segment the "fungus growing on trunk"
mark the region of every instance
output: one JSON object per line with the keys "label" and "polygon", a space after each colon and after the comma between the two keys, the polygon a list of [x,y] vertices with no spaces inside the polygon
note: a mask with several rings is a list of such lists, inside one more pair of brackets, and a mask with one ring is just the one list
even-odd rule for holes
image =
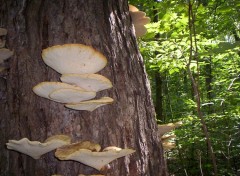
{"label": "fungus growing on trunk", "polygon": [[161,138],[162,142],[168,142],[168,141],[176,138],[176,135],[163,135]]}
{"label": "fungus growing on trunk", "polygon": [[135,12],[140,10],[136,7],[130,4],[129,5],[129,11],[131,12]]}
{"label": "fungus growing on trunk", "polygon": [[47,138],[44,143],[42,143],[38,141],[30,141],[26,138],[24,138],[18,141],[16,140],[8,140],[10,141],[6,144],[8,149],[17,151],[24,154],[28,155],[35,159],[39,159],[41,156],[42,155],[56,149],[56,148],[60,147],[64,145],[70,144],[71,140],[69,136],[63,135],[57,135]]}
{"label": "fungus growing on trunk", "polygon": [[77,110],[87,110],[92,111],[98,107],[113,102],[112,98],[107,98],[105,97],[98,100],[86,101],[91,99],[96,96],[96,92],[106,89],[111,88],[112,84],[110,80],[103,76],[98,74],[93,74],[99,71],[105,67],[107,63],[106,57],[99,52],[92,48],[92,47],[80,44],[65,44],[63,45],[59,45],[53,46],[43,50],[42,57],[45,63],[49,66],[57,71],[57,72],[62,73],[61,80],[64,83],[58,82],[44,82],[40,83],[33,88],[34,93],[42,97],[62,103],[67,103],[66,107]]}
{"label": "fungus growing on trunk", "polygon": [[75,85],[80,87],[88,91],[93,91],[97,92],[103,90],[108,89],[112,87],[112,84],[110,80],[103,76],[98,74],[63,74],[60,79],[61,79],[62,82]]}
{"label": "fungus growing on trunk", "polygon": [[182,125],[182,122],[180,121],[181,122],[171,123],[160,125],[158,125],[158,129],[160,136],[163,136],[164,134],[169,132],[178,127]]}
{"label": "fungus growing on trunk", "polygon": [[163,149],[166,150],[170,150],[176,147],[176,144],[172,142],[165,142],[161,143],[163,144]]}
{"label": "fungus growing on trunk", "polygon": [[84,164],[99,170],[112,161],[118,158],[131,154],[135,152],[135,150],[129,149],[123,149],[115,147],[112,147],[101,152],[97,151],[96,152],[88,148],[84,147],[78,147],[70,145],[69,145],[58,148],[57,151],[56,149],[55,155],[58,159],[63,160],[72,160],[77,161]]}
{"label": "fungus growing on trunk", "polygon": [[170,150],[176,147],[176,145],[174,141],[170,141],[170,140],[174,140],[176,137],[176,135],[164,135],[161,137],[162,143],[164,150]]}
{"label": "fungus growing on trunk", "polygon": [[66,83],[58,82],[42,82],[38,84],[34,87],[33,88],[33,92],[39,96],[44,97],[42,98],[52,99],[49,96],[51,93],[57,90],[62,89],[72,89],[82,91],[84,91],[84,89],[77,86],[71,85]]}
{"label": "fungus growing on trunk", "polygon": [[150,23],[150,18],[148,17],[146,17],[146,13],[138,10],[135,6],[129,4],[129,10],[132,21],[134,26],[135,32],[136,37],[140,37],[146,34],[147,30],[145,26],[143,26],[147,24]]}
{"label": "fungus growing on trunk", "polygon": [[42,55],[42,57],[45,63],[52,68],[58,72],[62,74],[74,73],[81,74],[91,73],[95,73],[101,70],[106,66],[107,62],[107,60],[105,56],[91,47],[89,46],[84,45],[80,44],[65,44],[63,45],[59,45],[53,46],[43,50]]}
{"label": "fungus growing on trunk", "polygon": [[57,102],[64,103],[72,103],[72,104],[76,103],[80,103],[82,101],[91,99],[95,97],[96,96],[96,92],[85,91],[73,89],[58,89],[49,94],[50,99],[51,99]]}
{"label": "fungus growing on trunk", "polygon": [[76,110],[86,110],[91,112],[98,108],[98,107],[102,107],[101,106],[113,103],[114,100],[112,98],[108,97],[102,97],[102,98],[95,100],[90,100],[81,102],[77,104],[66,104],[65,107]]}
{"label": "fungus growing on trunk", "polygon": [[4,63],[2,62],[7,59],[13,55],[13,51],[9,51],[11,50],[5,48],[1,48],[0,51],[0,63]]}

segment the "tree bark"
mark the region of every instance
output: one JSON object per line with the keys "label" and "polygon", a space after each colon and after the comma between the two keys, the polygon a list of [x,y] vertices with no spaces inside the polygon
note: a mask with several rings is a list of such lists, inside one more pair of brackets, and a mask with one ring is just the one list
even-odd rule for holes
{"label": "tree bark", "polygon": [[[154,176],[167,175],[163,155],[163,151],[157,131],[154,110],[150,95],[150,90],[143,63],[132,29],[132,25],[128,10],[127,0],[64,0],[60,1],[46,0],[17,1],[13,0],[0,0],[0,25],[8,29],[7,42],[7,47],[14,51],[14,55],[9,61],[10,68],[0,79],[0,109],[0,126],[0,175],[7,175],[26,176],[30,175],[45,176],[55,174],[72,176],[80,174],[98,174],[97,170],[77,162],[69,161],[59,161],[54,156],[54,152],[43,155],[39,160],[35,160],[23,154],[5,149],[5,144],[11,139],[18,140],[25,137],[29,139],[43,142],[48,137],[59,134],[64,134],[72,137],[72,142],[90,140],[99,143],[103,148],[112,145],[124,148],[132,148],[137,151],[130,156],[119,159],[112,162],[109,169],[103,171],[104,175],[126,176],[145,175]],[[98,93],[96,97],[108,96],[116,100],[113,104],[99,108],[93,112],[77,111],[66,109],[63,105],[37,96],[32,92],[32,88],[37,84],[43,81],[59,81],[59,74],[43,63],[40,52],[47,47],[66,43],[79,43],[91,46],[104,54],[108,60],[108,64],[99,74],[105,76],[111,80],[114,88]]]}
{"label": "tree bark", "polygon": [[162,77],[158,71],[155,71],[155,75],[153,76],[155,76],[156,90],[156,104],[155,109],[157,117],[157,119],[162,120],[160,121],[165,122],[165,116],[163,114],[163,93],[162,88],[163,84],[162,81]]}
{"label": "tree bark", "polygon": [[[211,56],[207,59],[209,60],[206,64],[205,68],[206,74],[205,82],[206,84],[207,98],[207,102],[211,103],[209,102],[211,102],[213,97],[212,94],[212,81],[213,77],[212,74],[212,65]],[[208,107],[208,114],[214,113],[213,112],[212,104],[209,104]]]}

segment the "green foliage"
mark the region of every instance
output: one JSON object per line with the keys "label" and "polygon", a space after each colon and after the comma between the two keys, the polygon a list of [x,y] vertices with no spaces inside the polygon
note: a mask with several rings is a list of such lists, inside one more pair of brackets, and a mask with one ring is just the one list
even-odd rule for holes
{"label": "green foliage", "polygon": [[[158,108],[156,87],[159,86],[155,78],[156,73],[161,75],[162,107],[162,115],[157,117],[157,121],[166,123],[181,120],[184,122],[184,126],[176,130],[177,140],[177,148],[166,153],[170,175],[201,175],[201,171],[206,175],[212,175],[212,166],[209,155],[205,138],[202,131],[200,120],[197,116],[195,99],[191,81],[187,73],[187,65],[189,61],[191,46],[189,27],[188,1],[173,1],[167,0],[151,1],[133,0],[129,2],[147,13],[152,18],[152,23],[146,26],[148,30],[148,34],[139,40],[139,47],[145,61],[146,68],[150,78],[154,101],[156,108]],[[216,156],[219,175],[235,175],[240,168],[240,124],[240,18],[239,11],[240,3],[236,0],[227,1],[203,0],[198,0],[193,2],[194,23],[195,29],[193,39],[193,58],[190,64],[191,71],[196,79],[199,87],[202,103],[201,109],[205,119]]]}

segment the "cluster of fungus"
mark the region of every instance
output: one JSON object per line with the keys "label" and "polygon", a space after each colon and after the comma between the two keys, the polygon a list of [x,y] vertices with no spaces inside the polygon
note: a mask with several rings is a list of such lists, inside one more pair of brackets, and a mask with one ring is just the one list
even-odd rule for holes
{"label": "cluster of fungus", "polygon": [[60,103],[64,103],[65,107],[76,110],[83,110],[92,111],[101,106],[112,103],[113,99],[109,97],[103,97],[99,99],[91,100],[96,97],[96,93],[103,90],[111,88],[112,84],[110,80],[103,76],[95,73],[103,69],[107,65],[107,60],[105,56],[91,47],[86,45],[78,44],[66,44],[60,45],[53,46],[43,50],[42,55],[44,63],[62,75],[59,79],[63,82],[42,82],[37,85],[33,88],[34,93],[40,96]]}
{"label": "cluster of fungus", "polygon": [[[33,92],[41,97],[65,104],[65,107],[76,110],[83,110],[92,111],[101,106],[112,103],[113,99],[109,97],[103,97],[99,99],[94,99],[98,92],[112,87],[111,81],[105,77],[96,73],[103,69],[107,65],[107,60],[105,56],[91,47],[80,44],[65,44],[63,45],[56,45],[43,50],[42,55],[44,63],[62,75],[60,78],[61,82],[42,82],[33,87]],[[124,149],[113,146],[106,147],[101,152],[101,145],[88,141],[79,142],[75,143],[71,143],[71,137],[64,135],[56,135],[46,139],[43,143],[36,141],[31,141],[26,138],[19,140],[11,140],[6,144],[8,149],[17,151],[27,155],[35,159],[39,159],[43,155],[56,149],[55,157],[61,160],[73,160],[84,164],[94,168],[100,171],[111,162],[116,159],[129,155],[135,152],[135,150],[129,149]],[[147,31],[144,25],[150,22],[150,18],[146,17],[146,13],[140,11],[135,7],[129,4],[129,9],[135,31],[136,37],[142,37]],[[13,55],[13,52],[3,47],[5,46],[5,40],[0,39],[0,64]],[[7,31],[0,27],[0,36],[6,35]],[[101,175],[91,175],[94,176],[103,176]],[[79,174],[79,176],[84,176],[83,174]],[[1,66],[0,71],[3,69]]]}
{"label": "cluster of fungus", "polygon": [[139,11],[139,9],[134,6],[129,4],[129,10],[133,24],[134,25],[135,33],[136,37],[141,37],[146,34],[147,30],[145,26],[144,25],[148,24],[150,22],[150,18],[148,17],[146,17],[146,13],[141,11]]}
{"label": "cluster of fungus", "polygon": [[96,143],[88,141],[84,141],[75,143],[71,143],[71,137],[64,135],[56,135],[46,139],[43,143],[36,141],[29,141],[26,137],[18,141],[16,140],[11,140],[6,144],[8,149],[17,151],[24,154],[30,156],[35,159],[39,159],[42,155],[56,149],[55,156],[57,158],[60,160],[74,160],[94,168],[100,171],[105,166],[114,160],[131,154],[136,151],[128,148],[124,149],[113,146],[106,147],[101,152],[101,146]]}
{"label": "cluster of fungus", "polygon": [[[96,97],[97,92],[111,88],[112,84],[110,80],[103,76],[96,73],[105,67],[107,63],[106,57],[91,47],[80,44],[66,44],[62,45],[53,46],[43,50],[42,55],[43,60],[47,65],[61,74],[60,80],[63,82],[42,82],[36,85],[33,89],[34,93],[41,97],[65,104],[65,107],[76,110],[83,110],[92,111],[99,107],[113,102],[113,99],[109,97],[103,97],[99,99],[90,100]],[[35,159],[39,159],[43,155],[53,150],[56,150],[55,157],[61,160],[74,160],[94,168],[100,171],[102,169],[115,159],[134,153],[136,151],[128,148],[124,149],[113,146],[108,147],[102,150],[100,145],[89,141],[87,141],[72,143],[70,137],[65,135],[56,135],[47,139],[42,143],[38,141],[31,141],[26,138],[19,140],[11,140],[6,144],[8,149],[17,151],[27,155]],[[83,176],[83,174],[78,175]]]}
{"label": "cluster of fungus", "polygon": [[158,131],[161,137],[162,143],[164,150],[170,150],[176,147],[176,145],[172,140],[176,138],[176,136],[174,135],[165,134],[168,133],[178,127],[182,125],[182,124],[181,120],[180,122],[164,124],[160,125],[158,125]]}
{"label": "cluster of fungus", "polygon": [[10,50],[6,48],[5,47],[4,49],[6,40],[4,38],[7,34],[7,30],[4,28],[0,28],[0,72],[4,71],[7,68],[4,65],[4,61],[9,58],[13,55],[13,51]]}

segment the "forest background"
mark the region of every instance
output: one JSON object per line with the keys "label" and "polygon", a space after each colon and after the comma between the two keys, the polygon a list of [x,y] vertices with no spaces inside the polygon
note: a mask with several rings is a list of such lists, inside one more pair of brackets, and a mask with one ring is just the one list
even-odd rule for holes
{"label": "forest background", "polygon": [[146,35],[138,40],[141,53],[144,59],[149,78],[151,82],[152,94],[155,105],[157,121],[160,124],[182,121],[183,125],[174,131],[176,135],[176,148],[165,152],[170,175],[221,175],[230,176],[240,174],[240,52],[239,48],[240,38],[240,2],[236,0],[208,0],[186,1],[180,0],[176,1],[170,0],[131,0],[130,3],[146,13],[151,19],[151,23],[146,25],[148,32]]}

